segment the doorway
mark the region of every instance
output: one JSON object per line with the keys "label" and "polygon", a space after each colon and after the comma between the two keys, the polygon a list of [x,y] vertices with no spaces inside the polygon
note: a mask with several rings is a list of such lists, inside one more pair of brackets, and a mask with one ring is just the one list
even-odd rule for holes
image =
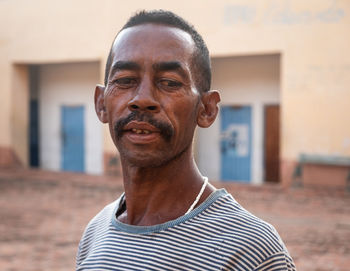
{"label": "doorway", "polygon": [[[250,160],[250,176],[243,178],[253,184],[261,184],[265,182],[265,163],[264,159],[265,151],[264,143],[265,129],[265,125],[264,114],[266,105],[278,105],[280,101],[280,54],[265,55],[234,56],[230,57],[218,57],[212,59],[213,75],[212,89],[220,90],[221,96],[220,110],[226,111],[225,107],[238,105],[250,107],[251,115],[250,125],[249,152],[248,156]],[[227,157],[221,154],[222,132],[221,118],[225,114],[219,114],[217,121],[214,122],[212,126],[206,129],[198,129],[196,145],[196,157],[201,172],[210,178],[218,180],[225,176],[223,168],[232,168],[234,163],[223,165]],[[228,153],[232,154],[232,150]]]}
{"label": "doorway", "polygon": [[43,169],[83,172],[91,174],[99,174],[103,172],[103,136],[101,124],[96,116],[93,99],[94,90],[96,82],[99,82],[99,70],[100,66],[98,62],[85,62],[81,63],[57,63],[37,65],[37,92],[35,98],[38,103],[38,110],[37,114],[39,135],[37,140],[39,144],[39,167]]}
{"label": "doorway", "polygon": [[39,128],[40,130],[39,123],[39,87],[38,66],[36,65],[29,65],[28,69],[29,75],[29,132],[28,130],[29,138],[29,167],[40,167],[40,149]]}

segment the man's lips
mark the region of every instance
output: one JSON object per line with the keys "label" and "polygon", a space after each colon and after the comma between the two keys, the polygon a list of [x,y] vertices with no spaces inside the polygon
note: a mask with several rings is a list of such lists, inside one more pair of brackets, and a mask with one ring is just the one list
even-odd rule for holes
{"label": "man's lips", "polygon": [[123,133],[129,141],[135,144],[148,144],[155,141],[159,139],[160,135],[160,130],[155,127],[152,125],[146,122],[134,121],[132,121],[123,127]]}
{"label": "man's lips", "polygon": [[130,131],[138,134],[145,133],[147,134],[152,133],[160,132],[159,129],[158,129],[152,125],[146,122],[132,121],[123,127],[123,131]]}
{"label": "man's lips", "polygon": [[154,133],[160,133],[160,130],[155,127],[152,125],[146,122],[135,121],[131,121],[123,128],[123,132],[129,132],[133,134],[142,135],[148,135]]}
{"label": "man's lips", "polygon": [[117,138],[121,140],[121,137],[126,136],[130,139],[131,137],[136,140],[147,140],[147,137],[150,141],[152,139],[150,138],[157,139],[161,136],[165,141],[169,142],[174,134],[174,131],[171,125],[163,121],[156,120],[151,114],[142,113],[135,111],[130,113],[127,117],[119,119],[114,126],[115,133]]}

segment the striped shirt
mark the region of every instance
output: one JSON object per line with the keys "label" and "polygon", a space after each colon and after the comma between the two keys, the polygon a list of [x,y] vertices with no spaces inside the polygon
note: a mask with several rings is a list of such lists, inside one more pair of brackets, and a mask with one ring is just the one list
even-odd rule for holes
{"label": "striped shirt", "polygon": [[76,270],[171,270],[281,270],[296,270],[294,263],[277,232],[271,225],[256,217],[241,207],[225,189],[220,189],[211,194],[203,203],[188,214],[171,221],[162,224],[151,226],[135,226],[122,223],[116,219],[116,214],[124,200],[123,196],[107,206],[96,216],[89,223],[80,242],[77,257]]}

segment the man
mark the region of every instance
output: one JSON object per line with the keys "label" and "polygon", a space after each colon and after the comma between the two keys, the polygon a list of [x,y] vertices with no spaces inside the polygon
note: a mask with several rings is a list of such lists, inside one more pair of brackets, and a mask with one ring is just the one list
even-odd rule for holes
{"label": "man", "polygon": [[139,12],[129,20],[116,37],[110,51],[107,63],[104,86],[98,85],[95,92],[96,112],[101,122],[109,124],[110,134],[120,154],[125,192],[119,199],[104,208],[88,225],[81,240],[77,257],[77,270],[288,270],[295,270],[293,262],[280,238],[274,228],[246,211],[223,189],[217,191],[199,171],[193,159],[192,146],[193,137],[196,126],[209,127],[214,121],[218,113],[219,92],[210,90],[211,73],[208,50],[200,35],[185,21],[171,12],[161,11]]}

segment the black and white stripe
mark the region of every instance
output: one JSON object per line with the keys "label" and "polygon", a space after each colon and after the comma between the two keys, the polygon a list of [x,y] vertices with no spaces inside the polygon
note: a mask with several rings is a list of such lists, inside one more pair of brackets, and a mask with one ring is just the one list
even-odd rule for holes
{"label": "black and white stripe", "polygon": [[175,220],[158,225],[148,227],[127,225],[118,221],[115,216],[117,210],[121,204],[121,198],[107,206],[94,218],[89,223],[80,242],[77,258],[77,270],[206,270],[289,270],[296,270],[294,264],[278,234],[271,225],[254,216],[241,207],[226,190],[222,189],[216,191],[204,202],[190,213]]}

